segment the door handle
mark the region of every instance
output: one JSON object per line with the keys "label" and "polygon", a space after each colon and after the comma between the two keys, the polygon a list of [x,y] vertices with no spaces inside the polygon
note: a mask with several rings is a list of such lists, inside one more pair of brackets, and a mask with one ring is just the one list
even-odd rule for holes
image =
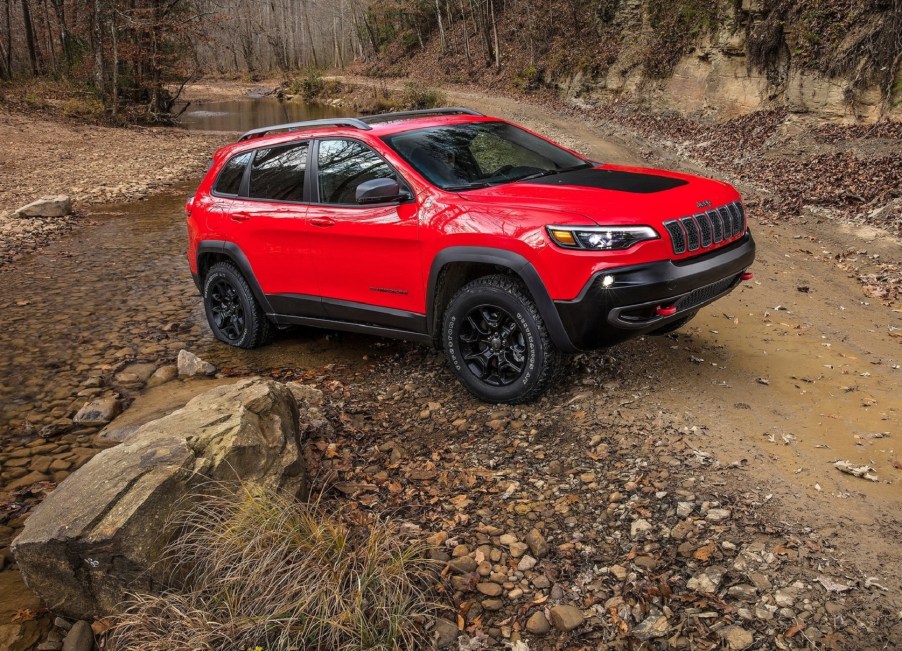
{"label": "door handle", "polygon": [[237,222],[242,222],[246,221],[250,219],[250,215],[246,213],[239,212],[237,213],[232,213],[230,216],[231,220]]}
{"label": "door handle", "polygon": [[330,218],[311,218],[311,224],[318,227],[330,227],[334,225],[335,221]]}

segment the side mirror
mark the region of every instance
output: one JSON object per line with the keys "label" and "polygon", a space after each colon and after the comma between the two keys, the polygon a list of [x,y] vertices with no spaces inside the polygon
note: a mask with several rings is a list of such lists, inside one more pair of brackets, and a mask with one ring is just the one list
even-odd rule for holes
{"label": "side mirror", "polygon": [[355,196],[358,204],[368,204],[387,203],[397,201],[401,201],[409,198],[409,194],[401,189],[400,184],[395,179],[387,178],[381,178],[364,182],[357,186]]}

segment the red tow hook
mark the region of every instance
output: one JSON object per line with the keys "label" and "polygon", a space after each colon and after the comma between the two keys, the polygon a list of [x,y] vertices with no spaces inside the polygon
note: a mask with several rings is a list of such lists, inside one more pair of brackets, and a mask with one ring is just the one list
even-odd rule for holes
{"label": "red tow hook", "polygon": [[669,317],[674,315],[677,311],[677,306],[657,306],[656,311],[657,315],[661,317]]}
{"label": "red tow hook", "polygon": [[753,279],[755,275],[751,272],[747,271],[742,273],[740,277],[741,281],[748,281]]}

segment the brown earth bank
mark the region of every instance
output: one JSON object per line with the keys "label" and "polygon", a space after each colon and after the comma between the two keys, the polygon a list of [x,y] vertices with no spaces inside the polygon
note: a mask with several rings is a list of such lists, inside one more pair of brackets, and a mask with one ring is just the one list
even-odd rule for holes
{"label": "brown earth bank", "polygon": [[[96,347],[90,332],[79,334],[79,349],[70,369],[59,353],[32,350],[24,334],[29,312],[42,306],[18,306],[11,295],[1,305],[10,323],[0,343],[19,347],[37,369],[60,369],[50,398],[17,399],[11,413],[29,426],[11,427],[2,439],[2,545],[6,547],[43,496],[106,444],[96,439],[97,428],[71,422],[75,409],[91,398],[139,396],[136,408],[155,414],[184,383],[166,383],[142,395],[147,378],[189,346],[219,367],[221,376],[265,374],[280,380],[299,380],[323,390],[323,419],[311,424],[306,456],[316,490],[365,514],[386,514],[422,530],[445,560],[447,618],[466,636],[461,649],[502,647],[521,638],[530,648],[771,648],[890,649],[902,635],[900,400],[902,314],[896,281],[902,248],[890,232],[894,223],[867,222],[856,209],[860,202],[812,202],[808,194],[796,211],[780,208],[796,198],[780,172],[755,178],[752,162],[770,157],[817,156],[843,147],[865,162],[858,173],[869,212],[894,199],[869,182],[867,163],[892,153],[892,137],[758,115],[764,126],[726,131],[738,138],[705,142],[711,131],[689,124],[629,112],[622,120],[488,94],[477,89],[447,88],[448,100],[522,123],[597,159],[702,172],[740,183],[759,245],[756,279],[704,311],[683,330],[662,338],[643,338],[612,350],[572,357],[559,389],[531,406],[493,407],[474,400],[452,381],[442,356],[412,344],[304,331],[285,334],[261,351],[234,351],[213,343],[183,264],[180,231],[152,236],[161,244],[152,261],[129,251],[164,287],[148,284],[142,299],[114,318]],[[48,287],[79,281],[67,256],[78,254],[79,264],[97,268],[116,252],[96,247],[90,230],[53,242],[47,250],[67,276],[48,277]],[[3,626],[46,620],[13,569],[1,573]],[[0,275],[0,284],[40,288],[41,255],[25,256]],[[873,466],[878,482],[841,474],[835,460]],[[178,202],[167,200],[154,210],[170,211],[172,224],[179,224]],[[751,167],[733,168],[725,152],[741,153]],[[135,277],[135,298],[142,298],[143,277]],[[69,335],[48,329],[44,339]]]}

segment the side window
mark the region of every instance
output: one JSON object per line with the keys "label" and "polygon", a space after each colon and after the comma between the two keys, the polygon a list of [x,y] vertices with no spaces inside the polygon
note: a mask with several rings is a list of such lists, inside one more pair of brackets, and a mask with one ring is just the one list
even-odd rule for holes
{"label": "side window", "polygon": [[218,177],[214,186],[214,192],[218,194],[229,195],[238,195],[241,183],[247,164],[251,157],[251,152],[246,152],[231,158],[223,167]]}
{"label": "side window", "polygon": [[375,179],[391,178],[402,182],[394,170],[380,157],[367,146],[355,141],[347,140],[326,140],[320,142],[318,160],[319,202],[331,204],[356,204],[356,189],[359,184]]}
{"label": "side window", "polygon": [[308,142],[300,145],[294,144],[287,146],[260,149],[256,150],[251,167],[248,197],[254,198],[284,201],[304,201],[304,186],[308,149]]}

